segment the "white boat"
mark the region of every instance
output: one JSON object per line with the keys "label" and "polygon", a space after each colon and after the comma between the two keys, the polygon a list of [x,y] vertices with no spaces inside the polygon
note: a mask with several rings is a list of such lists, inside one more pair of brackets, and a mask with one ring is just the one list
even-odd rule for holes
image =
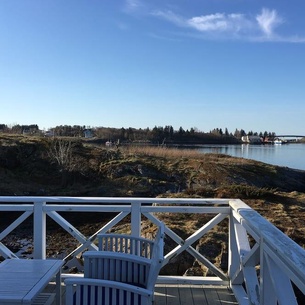
{"label": "white boat", "polygon": [[284,144],[287,142],[280,139],[276,138],[278,139],[274,139],[273,144],[278,144],[276,145]]}

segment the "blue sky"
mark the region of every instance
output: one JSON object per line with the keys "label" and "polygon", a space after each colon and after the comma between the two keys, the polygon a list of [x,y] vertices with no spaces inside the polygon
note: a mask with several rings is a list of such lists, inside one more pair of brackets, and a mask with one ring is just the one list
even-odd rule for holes
{"label": "blue sky", "polygon": [[185,130],[193,127],[205,132],[215,128],[226,128],[233,133],[236,128],[248,131],[273,131],[279,134],[305,134],[304,116],[305,112],[305,0],[286,1],[232,0],[59,0],[0,0],[0,124],[38,124],[41,129],[62,125],[74,125],[137,128],[171,125],[177,130],[181,125]]}

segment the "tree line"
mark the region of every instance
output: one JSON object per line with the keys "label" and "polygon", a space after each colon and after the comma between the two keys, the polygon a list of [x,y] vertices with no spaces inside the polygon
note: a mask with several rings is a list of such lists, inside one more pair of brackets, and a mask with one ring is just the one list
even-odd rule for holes
{"label": "tree line", "polygon": [[[116,143],[126,143],[149,142],[156,144],[200,144],[204,143],[211,144],[224,143],[231,144],[240,143],[242,137],[248,135],[254,135],[262,137],[275,137],[275,132],[255,132],[251,131],[247,132],[242,129],[236,129],[234,133],[227,131],[229,129],[215,128],[207,132],[201,131],[194,127],[186,130],[182,127],[175,131],[172,125],[160,126],[156,126],[153,128],[138,129],[130,127],[128,128],[92,127],[77,125],[61,125],[49,129],[48,134],[57,137],[85,137],[85,132],[89,132],[91,137],[97,138],[101,141]],[[26,125],[15,125],[9,126],[5,124],[0,124],[0,132],[3,132],[13,134],[26,134],[41,135],[43,136],[47,134],[45,131],[40,130],[38,124]]]}

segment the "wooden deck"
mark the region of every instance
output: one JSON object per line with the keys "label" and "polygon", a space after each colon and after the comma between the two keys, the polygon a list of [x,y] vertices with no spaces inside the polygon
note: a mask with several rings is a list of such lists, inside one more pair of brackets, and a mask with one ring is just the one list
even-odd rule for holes
{"label": "wooden deck", "polygon": [[[190,285],[181,285],[157,284],[155,290],[155,301],[154,305],[238,305],[238,304],[231,290],[226,287],[216,286]],[[55,283],[51,283],[47,288],[47,292],[54,292],[55,288]],[[65,288],[63,284],[62,289],[62,305],[65,305]],[[55,303],[51,305],[55,305]]]}
{"label": "wooden deck", "polygon": [[238,304],[232,292],[226,287],[214,286],[192,285],[157,285],[155,291],[155,304],[158,305],[219,305]]}

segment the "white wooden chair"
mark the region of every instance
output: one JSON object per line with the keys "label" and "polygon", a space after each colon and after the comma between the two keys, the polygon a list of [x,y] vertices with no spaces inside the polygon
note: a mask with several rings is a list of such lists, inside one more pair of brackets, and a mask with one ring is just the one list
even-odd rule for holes
{"label": "white wooden chair", "polygon": [[[125,235],[121,238],[120,234],[111,234],[111,236],[100,236],[100,240],[103,240],[102,245],[112,245],[110,246],[100,246],[101,251],[88,251],[84,253],[84,278],[91,278],[115,281],[129,284],[147,289],[151,292],[151,297],[150,304],[153,300],[153,294],[156,281],[164,260],[164,256],[163,252],[164,246],[164,224],[161,222],[156,237],[153,241],[142,238]],[[113,242],[117,241],[119,245],[125,245],[122,247],[117,245]],[[150,250],[148,252],[147,250],[149,246]],[[113,250],[118,249],[118,252]]]}
{"label": "white wooden chair", "polygon": [[123,283],[105,280],[85,278],[70,278],[65,280],[66,290],[66,305],[146,305],[150,304],[151,296],[151,291],[131,285]]}

